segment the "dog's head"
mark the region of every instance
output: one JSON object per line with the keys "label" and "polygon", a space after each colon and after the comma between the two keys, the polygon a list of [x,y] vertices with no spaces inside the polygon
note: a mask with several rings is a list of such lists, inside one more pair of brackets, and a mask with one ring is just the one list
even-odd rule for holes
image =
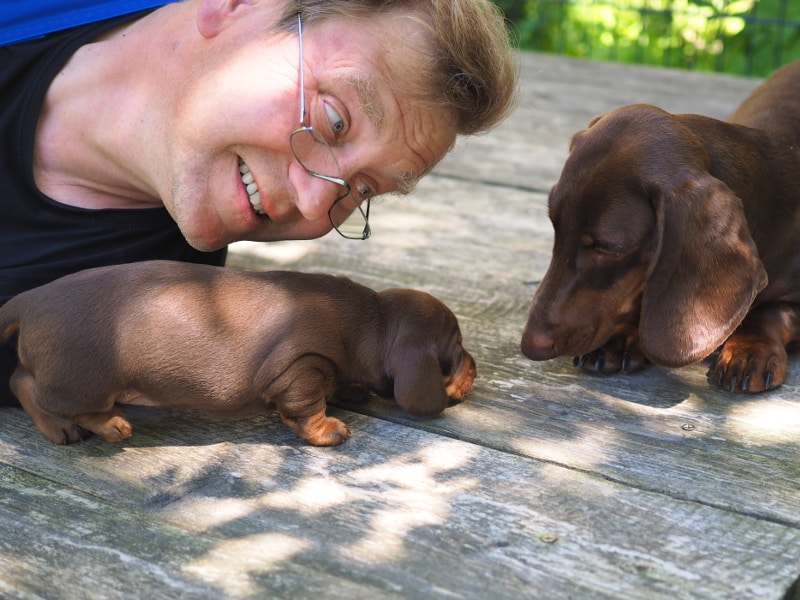
{"label": "dog's head", "polygon": [[681,118],[649,105],[630,105],[594,118],[587,129],[575,135],[562,174],[549,196],[549,213],[556,235],[551,263],[534,297],[522,339],[522,353],[536,361],[564,355],[581,356],[599,348],[615,336],[638,329],[639,349],[653,362],[666,366],[680,366],[703,359],[725,340],[744,317],[758,291],[766,285],[766,275],[744,217],[741,201],[725,183],[710,174],[710,159],[701,138]]}
{"label": "dog's head", "polygon": [[434,416],[442,412],[447,406],[461,401],[464,395],[471,387],[476,374],[475,361],[463,346],[461,333],[456,316],[439,300],[427,293],[406,289],[391,289],[378,293],[383,302],[387,324],[385,339],[384,367],[386,375],[393,383],[393,396],[403,409],[416,416]]}

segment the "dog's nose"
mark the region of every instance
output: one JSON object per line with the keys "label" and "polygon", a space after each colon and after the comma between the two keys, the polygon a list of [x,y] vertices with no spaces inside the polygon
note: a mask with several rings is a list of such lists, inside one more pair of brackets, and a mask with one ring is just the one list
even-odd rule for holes
{"label": "dog's nose", "polygon": [[532,360],[539,361],[548,360],[556,356],[555,343],[553,337],[545,331],[538,330],[528,327],[526,327],[523,333],[521,344],[521,349],[524,355]]}

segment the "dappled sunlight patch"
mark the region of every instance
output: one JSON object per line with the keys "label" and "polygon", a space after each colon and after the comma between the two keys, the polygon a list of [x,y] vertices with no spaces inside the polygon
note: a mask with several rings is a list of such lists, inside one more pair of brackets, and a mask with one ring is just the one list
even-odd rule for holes
{"label": "dappled sunlight patch", "polygon": [[251,498],[189,497],[181,501],[167,506],[159,511],[160,517],[180,524],[198,531],[205,531],[222,526],[229,522],[244,518],[258,508],[258,503]]}
{"label": "dappled sunlight patch", "polygon": [[354,479],[372,488],[380,486],[381,508],[376,510],[366,525],[364,536],[343,551],[355,558],[369,557],[371,561],[388,563],[402,559],[407,552],[405,541],[410,532],[415,528],[438,525],[447,521],[451,510],[451,501],[454,495],[477,486],[478,480],[471,477],[448,477],[446,473],[466,466],[472,461],[479,449],[459,442],[443,440],[412,454],[399,457],[381,464],[358,470],[351,475]]}
{"label": "dappled sunlight patch", "polygon": [[554,462],[558,464],[567,465],[586,469],[600,465],[609,461],[619,449],[621,433],[610,428],[599,428],[596,423],[589,423],[585,424],[575,423],[570,437],[565,439],[522,437],[515,437],[510,440],[511,446],[522,454]]}
{"label": "dappled sunlight patch", "polygon": [[254,259],[262,260],[283,265],[294,263],[304,258],[315,250],[315,243],[308,241],[296,241],[292,240],[266,243],[249,241],[236,242],[230,245],[230,254],[239,255]]}
{"label": "dappled sunlight patch", "polygon": [[750,401],[738,401],[735,405],[731,406],[726,424],[727,433],[734,438],[746,444],[773,444],[778,443],[795,444],[800,437],[800,402],[777,399],[757,399]]}
{"label": "dappled sunlight patch", "polygon": [[279,533],[263,533],[236,539],[221,541],[207,554],[187,564],[183,571],[221,589],[228,597],[245,597],[256,593],[261,589],[254,577],[276,570],[282,563],[307,550],[312,544],[305,540]]}
{"label": "dappled sunlight patch", "polygon": [[342,484],[331,479],[321,478],[316,473],[296,483],[292,489],[273,492],[263,496],[259,503],[261,507],[294,510],[306,516],[318,515],[326,512],[338,505],[358,499],[352,491]]}

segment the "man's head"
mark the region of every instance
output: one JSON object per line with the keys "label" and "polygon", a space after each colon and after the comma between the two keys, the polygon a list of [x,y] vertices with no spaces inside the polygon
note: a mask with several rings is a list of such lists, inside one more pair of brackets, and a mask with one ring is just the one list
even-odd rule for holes
{"label": "man's head", "polygon": [[[473,134],[492,127],[510,112],[516,87],[516,70],[503,21],[490,2],[483,0],[306,0],[294,3],[283,0],[198,0],[195,8],[197,31],[187,55],[195,66],[186,76],[174,106],[156,190],[191,244],[208,251],[239,239],[270,240],[319,237],[332,228],[328,213],[343,189],[330,178],[345,181],[356,199],[392,192],[410,192],[418,178],[428,172],[452,146],[457,134]],[[300,126],[312,127],[325,141],[298,162],[289,138]],[[303,61],[300,65],[299,27],[303,28],[302,47]],[[319,169],[328,179],[312,176],[308,171]],[[300,94],[300,68],[305,92]],[[323,157],[333,155],[333,164]]]}

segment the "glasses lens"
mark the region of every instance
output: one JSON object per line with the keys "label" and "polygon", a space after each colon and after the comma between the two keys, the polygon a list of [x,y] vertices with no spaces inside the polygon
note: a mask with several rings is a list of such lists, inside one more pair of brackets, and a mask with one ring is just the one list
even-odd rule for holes
{"label": "glasses lens", "polygon": [[311,127],[304,127],[293,132],[290,138],[290,143],[296,159],[311,175],[322,179],[339,188],[339,196],[329,211],[330,221],[339,234],[346,238],[362,240],[366,239],[371,235],[368,223],[369,201],[363,202],[353,197],[349,188],[334,180],[339,179],[340,169],[332,150],[320,133]]}
{"label": "glasses lens", "polygon": [[369,237],[371,233],[368,222],[368,217],[370,201],[369,199],[363,202],[356,201],[350,194],[339,199],[330,209],[329,214],[331,222],[339,234],[346,238],[351,239],[365,240]]}
{"label": "glasses lens", "polygon": [[291,146],[296,158],[305,169],[315,175],[338,177],[340,170],[338,163],[330,147],[320,133],[311,127],[304,127],[293,132],[290,139]]}

